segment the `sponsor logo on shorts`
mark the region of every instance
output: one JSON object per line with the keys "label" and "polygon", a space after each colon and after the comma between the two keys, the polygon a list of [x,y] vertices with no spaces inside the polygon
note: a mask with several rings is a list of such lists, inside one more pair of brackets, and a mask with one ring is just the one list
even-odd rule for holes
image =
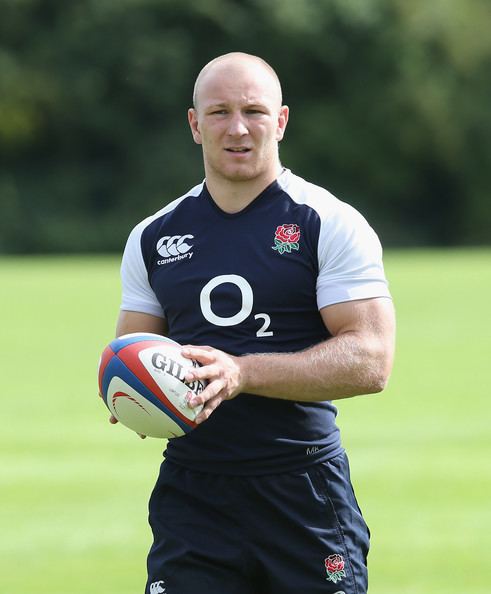
{"label": "sponsor logo on shorts", "polygon": [[158,266],[168,263],[192,258],[193,254],[190,250],[192,249],[193,245],[187,242],[195,238],[190,233],[185,235],[165,236],[159,239],[156,245],[156,250],[163,259],[157,261]]}
{"label": "sponsor logo on shorts", "polygon": [[333,554],[325,558],[324,562],[327,575],[326,579],[331,582],[336,583],[346,577],[346,574],[344,569],[345,565],[344,559],[341,555],[337,554]]}
{"label": "sponsor logo on shorts", "polygon": [[163,579],[159,581],[157,581],[150,584],[150,594],[165,594],[166,590]]}

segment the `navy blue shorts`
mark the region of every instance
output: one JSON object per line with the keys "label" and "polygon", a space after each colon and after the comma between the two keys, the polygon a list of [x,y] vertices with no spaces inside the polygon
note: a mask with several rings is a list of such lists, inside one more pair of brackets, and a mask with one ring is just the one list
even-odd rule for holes
{"label": "navy blue shorts", "polygon": [[356,501],[350,479],[348,461],[344,453],[332,459],[295,472],[263,476],[230,476],[196,472],[164,460],[159,477],[149,503],[149,520],[154,536],[154,542],[148,557],[148,581],[145,594],[365,594],[367,590],[367,557],[369,545],[369,532]]}

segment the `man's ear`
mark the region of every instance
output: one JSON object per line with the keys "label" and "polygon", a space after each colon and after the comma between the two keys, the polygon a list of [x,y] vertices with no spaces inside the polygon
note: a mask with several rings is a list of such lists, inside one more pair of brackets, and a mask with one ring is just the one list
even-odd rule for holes
{"label": "man's ear", "polygon": [[188,111],[188,120],[193,138],[194,142],[197,144],[202,144],[200,131],[199,130],[198,117],[197,112],[195,108],[189,108]]}
{"label": "man's ear", "polygon": [[280,111],[278,117],[278,125],[276,135],[276,139],[279,143],[283,139],[288,121],[289,115],[289,107],[285,105],[280,108]]}

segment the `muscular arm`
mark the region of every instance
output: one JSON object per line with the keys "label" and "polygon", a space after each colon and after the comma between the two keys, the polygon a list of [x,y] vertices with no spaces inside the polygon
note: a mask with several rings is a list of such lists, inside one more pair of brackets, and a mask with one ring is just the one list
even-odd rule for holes
{"label": "muscular arm", "polygon": [[306,350],[297,353],[257,354],[234,357],[213,349],[189,347],[182,353],[201,362],[203,367],[191,371],[187,379],[208,379],[208,388],[190,404],[197,405],[206,402],[205,407],[197,420],[204,421],[223,400],[232,398],[240,392],[245,392],[275,398],[302,401],[319,401],[340,399],[362,394],[379,392],[384,389],[391,371],[393,358],[395,326],[393,303],[387,298],[376,298],[332,305],[321,310],[323,320],[333,337]]}
{"label": "muscular arm", "polygon": [[394,339],[394,320],[392,302],[386,298],[343,303],[324,308],[321,314],[333,337],[304,351],[285,355],[254,356],[246,357],[241,368],[248,393],[297,400],[331,400],[382,391],[386,385],[392,366]]}
{"label": "muscular arm", "polygon": [[130,333],[137,332],[147,332],[164,335],[167,333],[167,328],[166,319],[148,314],[139,312],[121,310],[117,321],[116,334],[117,337]]}

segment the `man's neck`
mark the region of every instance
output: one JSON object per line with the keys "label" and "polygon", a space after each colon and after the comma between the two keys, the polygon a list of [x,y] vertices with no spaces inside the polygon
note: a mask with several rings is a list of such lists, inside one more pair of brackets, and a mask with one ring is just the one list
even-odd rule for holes
{"label": "man's neck", "polygon": [[267,188],[271,183],[277,179],[282,169],[278,164],[278,170],[272,174],[265,176],[261,176],[252,180],[238,181],[227,180],[222,178],[218,179],[212,175],[207,175],[206,180],[207,187],[210,194],[217,206],[225,212],[232,214],[239,212],[245,208]]}

